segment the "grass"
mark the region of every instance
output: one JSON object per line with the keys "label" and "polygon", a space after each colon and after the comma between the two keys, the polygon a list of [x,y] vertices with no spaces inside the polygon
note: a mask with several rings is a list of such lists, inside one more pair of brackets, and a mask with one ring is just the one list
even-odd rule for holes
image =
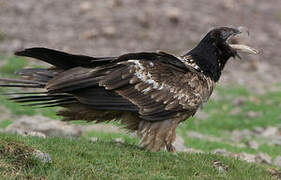
{"label": "grass", "polygon": [[[181,179],[271,179],[265,167],[258,165],[245,163],[232,158],[226,158],[210,154],[187,154],[181,153],[177,156],[165,152],[155,153],[147,152],[138,148],[137,145],[139,140],[123,133],[117,133],[95,132],[91,131],[84,134],[80,140],[56,138],[48,138],[44,139],[29,137],[22,137],[11,135],[0,134],[0,176],[9,177],[7,174],[15,174],[20,179],[28,178],[63,179]],[[236,153],[244,152],[254,154],[261,152],[265,153],[274,158],[281,155],[281,151],[280,147],[264,143],[265,139],[255,139],[255,137],[250,137],[244,141],[251,140],[255,140],[261,143],[258,149],[254,149],[238,146],[229,140],[232,130],[242,130],[246,129],[250,130],[256,127],[278,126],[281,127],[281,118],[280,114],[281,104],[281,91],[270,91],[262,95],[260,95],[250,92],[243,87],[227,88],[218,87],[216,90],[219,98],[209,101],[202,111],[208,116],[204,118],[193,117],[181,124],[177,131],[183,137],[186,146],[202,150],[206,152],[210,152],[216,149],[225,149],[228,151]],[[50,154],[54,162],[53,164],[41,164],[32,158],[22,162],[20,169],[15,168],[15,164],[13,164],[12,154],[1,155],[1,147],[9,142],[12,142],[21,147],[29,147],[39,149]],[[38,114],[54,119],[61,119],[55,115],[57,108],[37,109],[22,106],[7,100],[5,96],[0,96],[1,105],[11,111],[11,119],[4,119],[0,121],[1,130],[14,122],[12,121],[24,115],[31,116]],[[16,57],[0,57],[0,59],[6,59],[5,63],[0,68],[0,77],[15,77],[13,72],[21,69],[28,64],[25,59]],[[187,136],[188,131],[195,131],[206,136],[220,137],[223,141],[209,141],[205,139],[192,138]],[[229,166],[230,170],[226,173],[220,173],[212,167],[213,160],[218,160]],[[90,143],[88,139],[92,137],[98,137],[99,141],[95,143]],[[234,101],[238,98],[242,98],[244,102],[236,106]],[[125,144],[111,142],[117,138],[122,138]],[[77,121],[73,124],[85,125],[89,125],[82,121]],[[11,91],[10,89],[0,89],[0,93]],[[257,115],[257,117],[249,116],[249,111]],[[231,113],[236,108],[240,109],[238,113]]]}
{"label": "grass", "polygon": [[[133,145],[119,143],[100,141],[93,143],[85,139],[76,139],[48,138],[44,139],[33,137],[22,137],[14,135],[0,134],[0,157],[3,163],[0,163],[0,175],[8,179],[10,178],[5,167],[10,167],[9,171],[14,174],[14,178],[27,178],[34,179],[38,178],[47,179],[275,179],[268,171],[267,167],[260,165],[248,163],[233,159],[211,154],[196,154],[180,153],[176,155],[170,153],[162,152],[155,153],[145,151]],[[35,160],[30,153],[34,149],[38,149],[43,152],[47,152],[52,157],[52,163],[43,164]],[[220,172],[212,166],[215,161],[219,161],[229,168],[226,172]],[[13,172],[17,169],[17,173]]]}
{"label": "grass", "polygon": [[0,75],[3,76],[15,76],[14,73],[20,70],[28,64],[26,60],[24,58],[18,57],[13,56],[5,57],[2,56],[0,60],[6,62],[0,68]]}

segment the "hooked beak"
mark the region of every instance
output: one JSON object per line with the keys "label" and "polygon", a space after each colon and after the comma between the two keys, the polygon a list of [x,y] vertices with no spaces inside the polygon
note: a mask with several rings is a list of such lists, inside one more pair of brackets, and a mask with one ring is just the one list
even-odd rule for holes
{"label": "hooked beak", "polygon": [[[250,54],[258,54],[261,53],[257,50],[253,48],[243,44],[229,44],[230,47],[238,52],[242,52]],[[250,34],[249,29],[245,27],[241,26],[236,29],[234,30],[238,30],[234,33],[234,36],[238,34],[240,34],[246,32],[249,37]]]}

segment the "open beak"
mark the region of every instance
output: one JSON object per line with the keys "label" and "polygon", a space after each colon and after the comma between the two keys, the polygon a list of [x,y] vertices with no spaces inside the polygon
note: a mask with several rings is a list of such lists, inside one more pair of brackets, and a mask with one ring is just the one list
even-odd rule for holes
{"label": "open beak", "polygon": [[[229,44],[230,47],[238,52],[242,52],[252,54],[258,54],[261,53],[257,50],[253,48],[243,44]],[[237,33],[235,33],[235,35],[240,34],[246,32],[248,35],[249,37],[249,33],[250,34],[248,29],[244,27],[238,27],[237,29]]]}

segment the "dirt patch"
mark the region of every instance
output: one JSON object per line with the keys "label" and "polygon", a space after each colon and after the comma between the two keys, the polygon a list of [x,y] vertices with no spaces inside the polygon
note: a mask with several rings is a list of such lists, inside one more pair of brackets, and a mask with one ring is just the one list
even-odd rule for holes
{"label": "dirt patch", "polygon": [[251,35],[247,42],[264,51],[261,56],[243,56],[244,61],[232,60],[227,66],[220,84],[238,83],[249,87],[254,90],[259,90],[271,84],[281,81],[278,77],[281,71],[281,51],[276,47],[281,47],[281,15],[280,10],[281,2],[273,0],[219,0],[215,1],[195,0],[186,1],[178,0],[171,1],[153,0],[123,0],[103,1],[47,0],[37,1],[37,0],[7,1],[0,0],[0,29],[5,35],[5,39],[0,44],[0,52],[11,53],[18,49],[25,47],[40,46],[70,51],[76,53],[98,56],[106,56],[117,55],[127,52],[163,50],[180,55],[192,48],[209,29],[215,26],[247,26],[251,31]]}
{"label": "dirt patch", "polygon": [[13,177],[17,179],[45,179],[42,177],[34,177],[24,173],[25,172],[27,168],[31,168],[38,165],[38,161],[34,158],[34,153],[36,150],[23,144],[19,142],[15,142],[11,140],[0,140],[0,176],[2,177],[9,178]]}

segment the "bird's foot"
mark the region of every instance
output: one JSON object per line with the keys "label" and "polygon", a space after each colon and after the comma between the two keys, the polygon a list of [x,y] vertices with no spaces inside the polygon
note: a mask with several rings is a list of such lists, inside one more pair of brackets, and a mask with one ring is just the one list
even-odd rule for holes
{"label": "bird's foot", "polygon": [[168,152],[173,152],[171,153],[176,154],[176,148],[171,144],[167,145],[166,144],[166,148]]}

